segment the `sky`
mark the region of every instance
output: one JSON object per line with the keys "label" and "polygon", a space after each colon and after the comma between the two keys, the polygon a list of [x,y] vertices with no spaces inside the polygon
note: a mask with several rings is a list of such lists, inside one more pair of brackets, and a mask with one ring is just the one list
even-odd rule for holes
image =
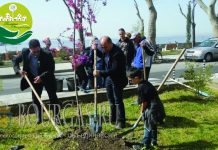
{"label": "sky", "polygon": [[[47,2],[44,0],[0,0],[0,6],[6,3],[11,2],[18,2],[26,6],[30,11],[32,15],[33,21],[33,26],[32,28],[33,34],[31,38],[35,38],[42,39],[48,37],[55,39],[62,32],[68,27],[72,27],[73,25],[69,15],[67,9],[62,0],[51,0]],[[129,32],[133,32],[133,26],[136,26],[138,20],[135,9],[133,0],[107,0],[107,6],[99,8],[96,16],[97,20],[97,23],[93,25],[93,29],[94,33],[98,38],[104,35],[108,35],[112,38],[118,38],[118,29],[122,27]],[[185,13],[187,10],[187,4],[188,0],[154,0],[154,4],[156,8],[158,14],[157,23],[157,37],[178,36],[185,36],[186,32],[186,23],[185,19],[181,14],[179,10],[178,4],[180,3]],[[199,36],[204,35],[208,36],[212,36],[211,27],[207,16],[198,5],[196,8],[196,35]],[[145,0],[137,0],[141,14],[145,22],[145,34],[147,33],[148,13],[147,6]],[[203,0],[208,4],[209,0]]]}

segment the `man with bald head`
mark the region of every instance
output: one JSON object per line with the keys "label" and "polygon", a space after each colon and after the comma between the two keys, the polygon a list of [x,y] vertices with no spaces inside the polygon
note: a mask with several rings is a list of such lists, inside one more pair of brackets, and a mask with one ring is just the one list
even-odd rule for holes
{"label": "man with bald head", "polygon": [[125,115],[125,110],[123,100],[123,88],[127,85],[128,81],[127,77],[126,76],[126,69],[125,65],[126,65],[124,53],[122,51],[119,47],[112,43],[112,40],[107,36],[103,36],[100,41],[103,50],[103,54],[99,51],[97,51],[97,56],[103,58],[103,62],[105,70],[94,70],[93,75],[96,76],[100,76],[104,77],[106,81],[105,81],[107,93],[107,97],[109,101],[110,105],[110,119],[111,123],[115,123],[116,121],[116,128],[121,129],[121,128],[125,128],[125,120],[126,122]]}

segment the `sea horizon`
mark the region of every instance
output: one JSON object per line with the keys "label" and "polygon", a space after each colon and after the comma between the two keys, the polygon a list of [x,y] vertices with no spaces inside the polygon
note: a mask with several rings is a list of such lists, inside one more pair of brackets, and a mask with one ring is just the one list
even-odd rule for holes
{"label": "sea horizon", "polygon": [[[185,43],[186,39],[186,37],[184,36],[160,36],[156,38],[156,43],[159,44],[179,43]],[[17,45],[10,45],[8,44],[4,45],[0,45],[0,53],[5,53],[7,51],[20,51],[24,48],[27,48],[28,46],[28,42],[29,40],[26,41]],[[200,42],[207,39],[211,37],[211,36],[206,35],[202,35],[200,36],[196,36],[196,42]],[[60,48],[60,46],[57,40],[55,39],[51,39],[52,44],[51,47],[52,48]],[[73,47],[73,43],[67,40],[62,40],[62,44],[65,46],[69,47]],[[90,40],[86,40],[85,43],[86,47],[88,47],[90,42]],[[40,40],[41,47],[45,47],[45,44],[41,41]],[[117,43],[118,39],[112,39],[113,43]]]}

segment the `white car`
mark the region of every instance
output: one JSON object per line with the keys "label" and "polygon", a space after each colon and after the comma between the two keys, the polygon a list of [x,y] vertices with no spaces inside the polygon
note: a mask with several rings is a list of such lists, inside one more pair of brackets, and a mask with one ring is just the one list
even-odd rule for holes
{"label": "white car", "polygon": [[218,38],[211,38],[202,42],[197,46],[193,48],[189,49],[187,49],[184,55],[185,59],[188,60],[205,60],[207,62],[211,61],[218,58]]}

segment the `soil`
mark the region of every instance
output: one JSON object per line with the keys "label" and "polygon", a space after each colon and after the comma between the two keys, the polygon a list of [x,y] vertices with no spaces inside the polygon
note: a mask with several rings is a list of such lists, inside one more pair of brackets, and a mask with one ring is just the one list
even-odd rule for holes
{"label": "soil", "polygon": [[75,128],[68,132],[66,137],[53,142],[51,145],[52,148],[56,150],[131,150],[132,148],[132,144],[125,140],[121,138],[119,138],[111,134],[104,133],[94,134],[88,129],[82,129],[80,130]]}

